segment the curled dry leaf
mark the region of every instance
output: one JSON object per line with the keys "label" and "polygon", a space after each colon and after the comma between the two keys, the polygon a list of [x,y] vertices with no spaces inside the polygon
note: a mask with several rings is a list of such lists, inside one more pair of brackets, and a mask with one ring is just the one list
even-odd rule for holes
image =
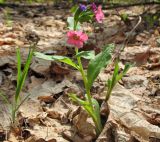
{"label": "curled dry leaf", "polygon": [[96,135],[95,128],[91,119],[87,117],[89,116],[88,115],[87,112],[82,109],[81,108],[80,114],[79,114],[73,118],[73,123],[76,128],[77,128],[77,132],[85,139],[85,138],[90,137],[90,141],[96,138]]}
{"label": "curled dry leaf", "polygon": [[116,125],[112,122],[110,121],[106,123],[103,130],[97,139],[96,142],[113,142],[117,141],[117,136]]}
{"label": "curled dry leaf", "polygon": [[74,142],[88,142],[86,141],[79,136],[73,131],[64,131],[63,133],[63,137],[68,140]]}
{"label": "curled dry leaf", "polygon": [[[53,107],[47,108],[49,107],[45,107],[44,110],[48,113],[48,117],[52,118],[53,119],[57,119],[61,121],[61,123],[68,123],[68,117],[71,112],[72,111],[70,106],[72,105],[67,101],[69,101],[67,97],[66,100],[63,96],[59,98],[52,106]],[[62,99],[64,98],[65,100]]]}

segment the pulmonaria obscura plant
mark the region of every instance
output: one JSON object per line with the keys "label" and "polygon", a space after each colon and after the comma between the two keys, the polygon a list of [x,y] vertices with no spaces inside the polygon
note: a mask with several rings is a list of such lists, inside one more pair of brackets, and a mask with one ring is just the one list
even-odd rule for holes
{"label": "pulmonaria obscura plant", "polygon": [[[108,45],[103,48],[102,52],[96,55],[94,51],[79,51],[80,47],[81,49],[85,43],[88,39],[88,35],[82,31],[80,25],[85,22],[90,22],[97,21],[98,23],[102,23],[104,16],[101,6],[96,6],[93,2],[93,4],[86,6],[81,4],[78,6],[74,6],[71,10],[72,14],[73,12],[73,17],[68,17],[67,22],[68,20],[68,26],[69,30],[67,33],[67,43],[75,47],[75,54],[76,62],[68,57],[64,56],[60,56],[54,55],[55,56],[47,55],[37,52],[35,54],[36,57],[41,58],[47,60],[55,61],[59,61],[67,64],[71,66],[80,72],[82,76],[84,83],[85,90],[84,99],[83,100],[77,97],[76,94],[69,94],[72,100],[76,102],[84,108],[92,118],[95,125],[97,136],[102,130],[102,126],[100,116],[100,110],[99,103],[92,96],[90,91],[93,84],[99,74],[101,70],[102,69],[106,67],[109,62],[111,58],[111,53],[114,47],[112,44]],[[87,70],[85,71],[81,62],[82,57],[83,58],[90,60],[88,66]]]}

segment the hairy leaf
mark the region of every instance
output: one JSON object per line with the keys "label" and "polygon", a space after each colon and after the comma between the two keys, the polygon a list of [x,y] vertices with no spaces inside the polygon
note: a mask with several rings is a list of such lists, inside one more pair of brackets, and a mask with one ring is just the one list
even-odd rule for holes
{"label": "hairy leaf", "polygon": [[76,5],[71,8],[71,12],[74,14],[77,10],[79,8],[78,5]]}
{"label": "hairy leaf", "polygon": [[45,60],[56,61],[56,60],[62,62],[63,62],[79,70],[79,66],[73,62],[70,58],[63,56],[59,56],[55,55],[51,56],[52,55],[46,55],[42,53],[38,52],[36,52],[34,53],[35,57],[40,58]]}
{"label": "hairy leaf", "polygon": [[83,51],[79,52],[77,55],[76,53],[76,57],[82,57],[86,59],[94,59],[95,57],[95,52],[93,51]]}
{"label": "hairy leaf", "polygon": [[102,52],[97,55],[96,56],[94,59],[90,60],[87,72],[88,85],[88,89],[90,89],[93,84],[93,83],[97,77],[101,70],[101,69],[106,67],[109,62],[111,58],[111,51],[113,50],[114,46],[113,44],[109,44],[111,45],[107,45]]}
{"label": "hairy leaf", "polygon": [[79,21],[80,23],[87,22],[91,21],[94,15],[90,10],[86,12],[82,12],[80,16],[79,17]]}

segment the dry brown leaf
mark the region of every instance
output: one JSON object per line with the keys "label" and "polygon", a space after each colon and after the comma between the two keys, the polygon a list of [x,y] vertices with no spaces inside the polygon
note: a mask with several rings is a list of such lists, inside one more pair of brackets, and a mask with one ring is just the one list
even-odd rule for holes
{"label": "dry brown leaf", "polygon": [[48,103],[52,103],[56,101],[55,97],[54,99],[53,96],[39,96],[38,99],[39,100],[42,102]]}
{"label": "dry brown leaf", "polygon": [[58,64],[54,62],[53,61],[50,67],[50,72],[53,73],[54,73],[58,75],[66,75],[70,73],[70,70],[61,66]]}
{"label": "dry brown leaf", "polygon": [[79,134],[83,136],[83,138],[90,136],[91,138],[91,140],[95,138],[96,137],[95,126],[94,128],[93,123],[91,119],[88,119],[88,115],[86,111],[82,109],[81,108],[80,114],[79,114],[73,118],[73,123],[75,127],[76,127]]}

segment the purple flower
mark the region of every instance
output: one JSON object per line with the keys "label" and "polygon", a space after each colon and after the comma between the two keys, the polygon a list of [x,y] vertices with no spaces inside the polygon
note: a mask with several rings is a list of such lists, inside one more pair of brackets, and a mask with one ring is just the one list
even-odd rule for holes
{"label": "purple flower", "polygon": [[87,7],[85,5],[81,4],[80,3],[79,8],[81,11],[86,11]]}
{"label": "purple flower", "polygon": [[91,9],[93,10],[94,13],[97,9],[97,7],[95,3],[92,3],[91,5]]}

